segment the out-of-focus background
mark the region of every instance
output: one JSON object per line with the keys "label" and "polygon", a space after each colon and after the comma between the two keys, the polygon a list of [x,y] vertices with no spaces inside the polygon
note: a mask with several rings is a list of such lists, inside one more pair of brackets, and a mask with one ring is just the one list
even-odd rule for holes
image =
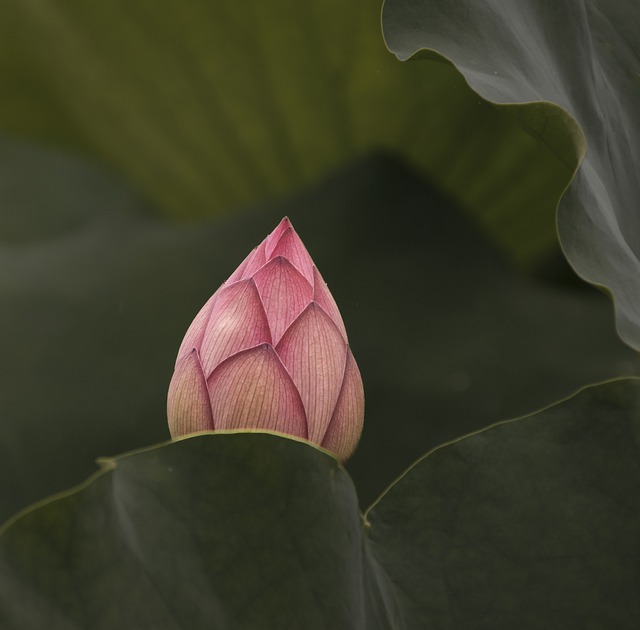
{"label": "out-of-focus background", "polygon": [[[7,0],[0,9],[0,522],[31,502],[81,482],[96,469],[95,459],[166,440],[165,395],[181,337],[200,306],[285,213],[289,216],[329,285],[342,312],[365,385],[367,418],[361,444],[348,466],[364,508],[415,459],[437,445],[494,422],[538,409],[591,382],[640,372],[636,355],[616,338],[609,298],[575,278],[561,254],[555,232],[555,206],[575,167],[520,127],[512,116],[478,98],[451,65],[437,58],[401,64],[384,48],[377,2],[247,2],[70,0],[66,2]],[[555,120],[560,138],[566,122],[558,109]]]}

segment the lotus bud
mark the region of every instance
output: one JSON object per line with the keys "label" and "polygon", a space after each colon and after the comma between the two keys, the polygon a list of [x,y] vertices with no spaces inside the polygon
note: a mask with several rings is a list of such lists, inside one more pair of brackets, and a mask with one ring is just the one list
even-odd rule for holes
{"label": "lotus bud", "polygon": [[364,412],[364,393],[360,373],[350,349],[344,324],[334,299],[289,220],[285,217],[270,235],[252,252],[204,305],[189,328],[180,347],[168,394],[168,421],[172,437],[207,430],[270,430],[308,440],[332,452],[343,462],[353,453],[361,434]]}

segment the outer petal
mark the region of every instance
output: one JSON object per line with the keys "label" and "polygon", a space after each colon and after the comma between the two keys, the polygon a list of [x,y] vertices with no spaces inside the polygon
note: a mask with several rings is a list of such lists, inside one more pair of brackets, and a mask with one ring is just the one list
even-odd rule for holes
{"label": "outer petal", "polygon": [[302,275],[285,257],[275,257],[254,275],[254,279],[265,309],[271,332],[273,345],[277,343],[285,331],[311,301],[313,296],[313,288]]}
{"label": "outer petal", "polygon": [[291,222],[289,221],[288,217],[284,217],[278,225],[268,236],[265,240],[265,247],[266,245],[265,253],[268,261],[272,256],[272,252],[283,234],[287,229],[292,228]]}
{"label": "outer petal", "polygon": [[309,283],[313,285],[313,270],[314,264],[304,245],[292,227],[284,231],[271,253],[270,257],[274,258],[278,256],[282,256],[288,259],[302,274],[306,278]]}
{"label": "outer petal", "polygon": [[169,386],[167,402],[167,413],[170,432],[173,438],[190,433],[213,429],[213,421],[206,383],[198,355],[197,350],[191,350],[177,365]]}
{"label": "outer petal", "polygon": [[225,285],[233,284],[232,283],[242,279],[244,271],[251,262],[256,256],[257,249],[257,247],[252,250],[226,281]]}
{"label": "outer petal", "polygon": [[247,279],[252,277],[267,261],[265,253],[265,244],[266,240],[265,238],[252,253],[247,261],[246,265],[243,269],[241,279]]}
{"label": "outer petal", "polygon": [[345,373],[341,391],[330,423],[321,445],[328,450],[334,452],[339,459],[344,462],[351,456],[359,440],[362,431],[364,416],[364,390],[360,373],[350,349],[348,349],[346,362]]}
{"label": "outer petal", "polygon": [[315,266],[313,267],[314,280],[313,284],[314,288],[314,294],[313,299],[321,306],[334,322],[342,334],[345,342],[348,342],[346,329],[337,305],[324,280]]}
{"label": "outer petal", "polygon": [[318,304],[312,301],[285,333],[276,347],[277,352],[292,378],[301,396],[307,415],[310,441],[320,444],[330,422],[343,382],[347,348],[340,332],[331,319]]}
{"label": "outer petal", "polygon": [[206,329],[214,303],[220,291],[224,285],[222,285],[205,304],[198,313],[192,322],[187,331],[179,349],[176,364],[195,349],[199,351],[204,333]]}
{"label": "outer petal", "polygon": [[256,285],[251,278],[223,287],[214,303],[202,341],[200,355],[206,378],[220,362],[238,351],[255,346],[261,343],[271,343],[271,336],[267,319]]}
{"label": "outer petal", "polygon": [[272,346],[268,344],[263,344],[257,347],[237,353],[223,362],[216,368],[207,381],[213,417],[217,430],[232,429],[266,429],[288,434],[307,439],[307,423],[303,405],[299,394],[291,378],[277,356]]}

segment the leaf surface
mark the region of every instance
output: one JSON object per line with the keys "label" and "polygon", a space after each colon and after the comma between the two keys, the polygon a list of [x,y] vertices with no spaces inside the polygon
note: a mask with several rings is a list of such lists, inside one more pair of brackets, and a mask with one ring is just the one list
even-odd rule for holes
{"label": "leaf surface", "polygon": [[[584,279],[607,288],[615,299],[617,327],[622,339],[635,348],[640,350],[640,226],[638,166],[640,162],[640,78],[640,45],[635,29],[640,20],[640,8],[636,3],[599,1],[509,2],[489,0],[446,3],[429,0],[386,0],[383,13],[383,29],[388,46],[401,59],[407,59],[422,49],[418,56],[430,56],[435,50],[457,66],[471,87],[486,99],[502,103],[539,102],[517,107],[512,113],[561,156],[573,147],[578,156],[584,151],[579,133],[568,146],[549,117],[554,110],[546,101],[559,105],[575,118],[586,136],[588,148],[576,177],[563,197],[557,213],[561,244],[571,264]],[[570,129],[569,120],[560,123]]]}

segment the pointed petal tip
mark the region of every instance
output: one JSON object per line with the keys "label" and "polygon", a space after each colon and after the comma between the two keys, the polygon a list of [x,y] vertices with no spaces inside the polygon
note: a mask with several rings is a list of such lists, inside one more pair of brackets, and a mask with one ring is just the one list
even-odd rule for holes
{"label": "pointed petal tip", "polygon": [[285,258],[299,270],[309,283],[313,285],[313,270],[314,264],[304,244],[291,225],[281,233],[277,241],[273,243],[268,255],[270,259],[280,255]]}
{"label": "pointed petal tip", "polygon": [[290,220],[285,216],[271,233],[265,238],[265,251],[267,260],[269,260],[273,251],[280,240],[284,232],[292,228]]}

